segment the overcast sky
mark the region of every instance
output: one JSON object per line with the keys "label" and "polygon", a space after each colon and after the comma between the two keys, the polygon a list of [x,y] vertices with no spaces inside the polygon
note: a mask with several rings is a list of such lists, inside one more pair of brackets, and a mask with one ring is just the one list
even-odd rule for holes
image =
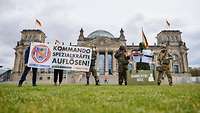
{"label": "overcast sky", "polygon": [[41,29],[46,33],[47,37],[47,41],[51,41],[58,40],[68,43],[76,44],[76,41],[79,35],[80,28],[83,27],[85,37],[94,31],[100,29],[106,30],[113,34],[113,35],[118,38],[120,29],[123,28],[125,32],[126,39],[128,44],[134,43],[137,44],[141,39],[140,34],[142,26],[150,44],[154,44],[156,41],[156,36],[159,32],[165,28],[165,19],[167,18],[171,24],[172,29],[180,30],[182,33],[182,40],[186,42],[186,45],[189,49],[188,60],[189,58],[189,65],[194,67],[200,66],[200,55],[199,51],[200,45],[200,6],[199,8],[200,0],[0,0],[0,65],[12,68],[14,61],[14,48],[16,44],[20,39],[20,32],[24,29],[35,29],[35,19],[38,19],[43,22],[43,26]]}

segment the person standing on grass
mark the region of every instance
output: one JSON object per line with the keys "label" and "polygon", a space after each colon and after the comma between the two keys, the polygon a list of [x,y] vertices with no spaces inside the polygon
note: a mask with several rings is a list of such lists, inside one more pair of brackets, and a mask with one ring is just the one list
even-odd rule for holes
{"label": "person standing on grass", "polygon": [[[59,87],[61,85],[63,78],[63,70],[61,69],[54,69],[54,85],[57,86],[57,85],[58,75],[59,77]],[[60,45],[60,44],[64,45],[64,43],[59,42],[61,41],[56,40],[55,43],[55,45]]]}
{"label": "person standing on grass", "polygon": [[161,84],[161,80],[164,76],[164,74],[166,74],[168,78],[169,85],[171,86],[173,85],[172,82],[172,77],[170,71],[170,61],[172,58],[172,57],[167,50],[166,46],[163,46],[158,56],[158,60],[159,62],[160,68],[157,69],[158,73],[159,71],[158,75],[157,84],[159,85]]}
{"label": "person standing on grass", "polygon": [[59,87],[61,85],[63,78],[63,70],[59,69],[54,69],[54,85],[57,86],[57,85],[58,75],[59,77]]}
{"label": "person standing on grass", "polygon": [[[29,67],[27,66],[29,57],[30,50],[30,46],[29,45],[25,52],[24,59],[25,67],[20,80],[19,79],[18,87],[21,87],[23,83],[26,79],[26,77],[28,73],[31,69],[31,67]],[[37,68],[32,68],[33,76],[32,77],[32,86],[38,86],[36,84],[37,72]]]}
{"label": "person standing on grass", "polygon": [[92,72],[93,77],[94,75],[96,85],[99,85],[99,76],[98,78],[97,73],[95,67],[96,59],[97,51],[96,53],[95,47],[92,47],[92,55],[90,67],[89,72],[86,72],[86,76],[87,84],[85,85],[89,85],[89,79]]}
{"label": "person standing on grass", "polygon": [[123,81],[125,82],[125,85],[127,85],[127,73],[128,67],[130,56],[127,55],[127,52],[125,46],[121,45],[123,46],[120,46],[120,47],[117,51],[114,56],[118,61],[118,79],[119,85],[122,85]]}

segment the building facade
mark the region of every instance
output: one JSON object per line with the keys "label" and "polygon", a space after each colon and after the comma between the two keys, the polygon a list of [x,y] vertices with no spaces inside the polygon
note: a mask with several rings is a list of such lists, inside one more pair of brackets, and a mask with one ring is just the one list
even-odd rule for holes
{"label": "building facade", "polygon": [[[119,47],[121,45],[125,45],[127,48],[130,53],[132,50],[139,49],[139,46],[134,44],[130,45],[125,44],[127,40],[126,40],[123,29],[120,30],[119,35],[118,37],[113,36],[110,32],[103,30],[97,30],[91,33],[87,36],[84,36],[84,32],[81,28],[79,36],[77,40],[77,44],[74,45],[77,46],[92,47],[96,46],[97,55],[96,66],[97,72],[99,76],[109,75],[112,76],[117,77],[118,66],[117,61],[114,57],[114,55],[116,51]],[[148,49],[152,50],[154,55],[154,64],[157,65],[157,57],[162,45],[164,44],[166,45],[168,50],[173,57],[173,59],[171,63],[171,69],[170,69],[173,75],[182,75],[188,73],[188,62],[187,55],[188,49],[186,46],[185,42],[183,42],[181,36],[181,32],[178,30],[164,30],[159,33],[156,35],[157,43],[158,44],[150,45]],[[12,76],[13,80],[18,80],[23,70],[24,66],[24,62],[23,60],[25,48],[31,43],[29,42],[45,42],[45,37],[46,39],[45,33],[44,33],[40,30],[23,30],[21,33],[21,40],[17,42],[17,46],[15,48],[15,60],[13,72]],[[41,73],[39,75],[39,79],[42,80],[51,80],[53,71],[51,70],[53,69],[43,70],[42,69],[37,73]],[[67,75],[72,75],[76,73],[77,72],[68,72],[64,74]],[[65,78],[67,77],[66,75]]]}

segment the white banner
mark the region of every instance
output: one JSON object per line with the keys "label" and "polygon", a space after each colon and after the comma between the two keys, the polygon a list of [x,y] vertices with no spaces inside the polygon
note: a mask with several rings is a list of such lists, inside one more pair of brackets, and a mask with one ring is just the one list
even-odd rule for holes
{"label": "white banner", "polygon": [[38,43],[35,42],[31,43],[30,51],[29,54],[28,67],[41,68],[51,68],[51,64],[52,60],[51,61],[52,55],[52,47],[44,43]]}
{"label": "white banner", "polygon": [[91,59],[92,49],[85,47],[72,46],[62,45],[57,45],[59,44],[54,45],[50,45],[43,43],[32,43],[31,45],[31,49],[30,49],[28,65],[29,67],[42,68],[50,68],[66,70],[83,71],[84,71],[88,72],[90,67],[91,61]]}
{"label": "white banner", "polygon": [[91,60],[92,49],[84,47],[73,46],[59,45],[55,45],[53,46],[52,59],[52,68],[59,69],[69,70],[80,71],[89,71]]}
{"label": "white banner", "polygon": [[134,58],[132,58],[134,62],[138,62],[151,63],[153,59],[153,54],[151,50],[143,50],[141,54],[140,51],[132,51],[132,57]]}
{"label": "white banner", "polygon": [[152,63],[153,59],[153,52],[150,50],[143,50],[142,62],[148,63]]}

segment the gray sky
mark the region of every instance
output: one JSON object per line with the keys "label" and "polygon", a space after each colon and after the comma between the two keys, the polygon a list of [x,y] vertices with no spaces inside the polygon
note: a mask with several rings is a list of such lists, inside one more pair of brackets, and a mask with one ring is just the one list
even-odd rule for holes
{"label": "gray sky", "polygon": [[24,29],[31,29],[35,28],[35,20],[36,18],[43,22],[42,30],[46,33],[47,37],[47,41],[51,41],[58,40],[68,43],[73,42],[71,43],[75,44],[78,37],[81,26],[84,30],[85,37],[94,31],[100,29],[106,30],[113,34],[113,35],[118,38],[120,29],[123,28],[125,32],[126,39],[128,40],[128,44],[134,43],[137,44],[141,39],[140,34],[142,26],[150,44],[156,43],[155,35],[165,28],[165,20],[166,18],[170,21],[172,29],[179,29],[182,33],[182,40],[186,42],[186,44],[189,49],[189,53],[188,57],[190,66],[200,66],[200,54],[198,49],[200,44],[200,13],[199,0],[0,0],[0,46],[1,44],[0,53],[0,65],[7,67],[13,67],[14,59],[14,47],[16,46],[16,42],[20,40],[20,31]]}

